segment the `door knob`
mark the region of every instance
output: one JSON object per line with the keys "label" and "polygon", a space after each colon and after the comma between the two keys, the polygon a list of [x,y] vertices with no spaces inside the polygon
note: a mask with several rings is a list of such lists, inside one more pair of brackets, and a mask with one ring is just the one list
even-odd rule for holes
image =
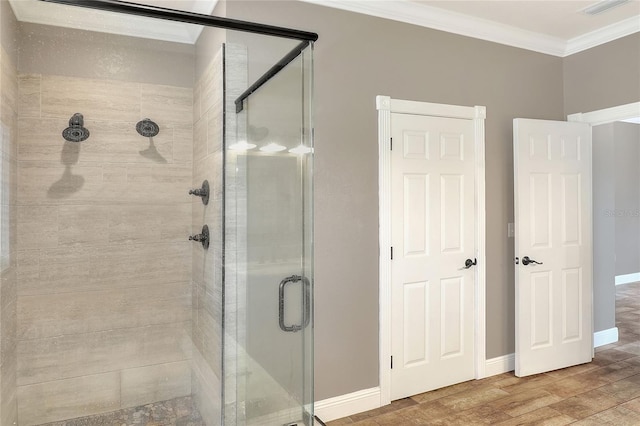
{"label": "door knob", "polygon": [[477,265],[477,260],[475,257],[473,260],[469,259],[466,259],[464,269],[468,269],[472,267],[471,266]]}
{"label": "door knob", "polygon": [[522,259],[522,264],[526,266],[526,265],[533,264],[543,264],[543,263],[529,258],[528,256],[524,256]]}

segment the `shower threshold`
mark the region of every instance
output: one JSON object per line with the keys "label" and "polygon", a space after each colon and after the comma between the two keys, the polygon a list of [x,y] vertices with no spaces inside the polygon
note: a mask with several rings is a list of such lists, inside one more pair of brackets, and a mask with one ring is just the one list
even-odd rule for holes
{"label": "shower threshold", "polygon": [[189,396],[144,405],[132,408],[122,409],[117,411],[43,424],[38,426],[206,426],[195,406],[191,397]]}

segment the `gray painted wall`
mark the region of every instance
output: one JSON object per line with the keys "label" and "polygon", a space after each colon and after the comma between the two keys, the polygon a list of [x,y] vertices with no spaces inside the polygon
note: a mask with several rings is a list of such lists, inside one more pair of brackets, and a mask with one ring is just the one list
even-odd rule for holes
{"label": "gray painted wall", "polygon": [[622,275],[640,272],[640,169],[640,125],[616,121],[613,125],[613,142],[615,150],[615,275]]}
{"label": "gray painted wall", "polygon": [[593,241],[594,257],[593,274],[594,302],[594,331],[600,331],[615,327],[615,221],[610,212],[615,209],[615,151],[612,146],[613,136],[613,123],[594,127],[592,135],[593,145]]}
{"label": "gray painted wall", "polygon": [[565,113],[588,112],[639,101],[640,97],[640,33],[634,34],[570,56],[563,59]]}
{"label": "gray painted wall", "polygon": [[[514,117],[564,119],[566,112],[589,111],[640,100],[640,35],[636,34],[563,59],[386,20],[295,2],[256,2],[232,1],[227,4],[227,16],[319,32],[320,38],[315,50],[316,166],[315,184],[316,336],[316,399],[322,399],[378,385],[377,162],[377,127],[374,96],[382,93],[397,98],[465,105],[486,105],[488,110],[486,126],[487,154],[487,359],[514,351],[513,240],[506,237],[506,224],[513,220],[512,135],[511,121]],[[596,295],[596,303],[612,307],[615,300]],[[597,320],[602,329],[611,327],[604,318]]]}
{"label": "gray painted wall", "polygon": [[[631,35],[573,55],[563,59],[564,100],[565,114],[593,111],[640,101],[640,33]],[[616,157],[610,146],[603,145],[601,140],[608,137],[613,141],[613,124],[607,129],[606,125],[594,127],[594,260],[594,331],[601,331],[615,326],[615,285],[614,278],[616,274],[615,257],[616,248],[615,237],[615,221],[598,220],[604,213],[603,209],[615,209],[615,173],[610,170],[605,171],[605,167],[614,167]]]}
{"label": "gray painted wall", "polygon": [[620,122],[616,122],[593,127],[593,185],[594,237],[594,331],[600,331],[615,327],[615,276],[640,272],[640,184],[640,172],[638,168],[640,161],[640,125]]}
{"label": "gray painted wall", "polygon": [[257,2],[235,1],[227,3],[227,16],[318,32],[321,38],[315,47],[315,229],[316,337],[315,344],[316,400],[378,386],[378,247],[377,118],[374,96],[382,94],[397,98],[463,105],[486,105],[488,112],[486,124],[487,172],[487,358],[514,352],[514,328],[513,239],[507,238],[507,223],[513,220],[512,118],[563,119],[563,85],[562,59],[415,26],[298,2]]}

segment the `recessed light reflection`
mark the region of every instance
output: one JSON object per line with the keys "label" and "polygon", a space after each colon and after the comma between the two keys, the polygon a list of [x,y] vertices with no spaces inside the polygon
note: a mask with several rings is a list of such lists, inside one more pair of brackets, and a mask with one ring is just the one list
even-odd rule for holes
{"label": "recessed light reflection", "polygon": [[288,152],[296,154],[307,154],[313,152],[313,149],[305,145],[301,144],[296,147],[289,150]]}
{"label": "recessed light reflection", "polygon": [[280,152],[286,149],[286,147],[285,146],[274,143],[270,143],[260,148],[260,151],[273,153],[274,152]]}
{"label": "recessed light reflection", "polygon": [[245,141],[241,141],[236,143],[229,146],[229,149],[237,151],[246,151],[255,148],[257,145],[249,143]]}

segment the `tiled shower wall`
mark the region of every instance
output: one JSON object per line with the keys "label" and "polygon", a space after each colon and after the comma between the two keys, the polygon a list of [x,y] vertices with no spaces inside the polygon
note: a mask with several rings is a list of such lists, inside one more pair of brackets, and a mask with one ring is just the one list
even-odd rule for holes
{"label": "tiled shower wall", "polygon": [[17,145],[17,110],[16,106],[18,93],[16,69],[14,62],[4,49],[0,47],[0,100],[1,104],[0,117],[0,150],[1,158],[0,167],[1,173],[0,200],[1,204],[0,221],[0,340],[0,425],[15,425],[17,421],[16,396],[16,297],[17,275],[16,261],[17,257],[16,233]]}
{"label": "tiled shower wall", "polygon": [[[225,251],[224,308],[224,345],[223,349],[224,365],[224,424],[245,424],[245,400],[246,364],[242,349],[246,335],[246,318],[245,313],[246,287],[246,220],[246,188],[242,179],[238,179],[237,171],[242,162],[237,161],[239,157],[243,157],[242,152],[227,149],[226,153],[224,175],[225,173]],[[246,117],[236,113],[235,101],[248,87],[248,54],[246,46],[227,42],[224,49],[225,83],[225,145],[230,146],[246,139]]]}
{"label": "tiled shower wall", "polygon": [[[237,412],[242,416],[242,406],[239,410],[235,399],[242,390],[238,387],[237,374],[242,369],[237,354],[238,335],[244,330],[244,319],[238,318],[237,313],[243,299],[243,294],[237,295],[238,272],[238,240],[242,233],[238,227],[237,206],[239,194],[235,177],[235,156],[228,149],[225,157],[223,143],[229,146],[237,142],[237,120],[234,101],[247,87],[247,48],[233,44],[218,45],[212,44],[209,49],[219,49],[194,86],[194,187],[199,187],[204,179],[208,180],[212,189],[212,196],[207,207],[195,199],[193,206],[193,228],[195,233],[205,222],[209,225],[212,241],[208,251],[204,252],[200,246],[193,247],[193,335],[194,341],[193,364],[193,397],[200,412],[207,425],[232,424],[241,423],[244,419],[236,417]],[[224,411],[222,405],[223,385],[224,389]]]}
{"label": "tiled shower wall", "polygon": [[222,373],[222,326],[223,242],[223,100],[223,53],[220,45],[220,50],[203,73],[194,88],[194,106],[193,110],[194,132],[193,162],[194,166],[193,187],[200,187],[203,181],[208,180],[211,190],[210,201],[205,207],[199,198],[193,201],[193,230],[198,232],[205,223],[209,226],[211,239],[209,249],[205,251],[200,245],[193,245],[193,256],[192,292],[193,296],[193,338],[194,342],[193,363],[193,394],[200,413],[208,425],[221,425]]}
{"label": "tiled shower wall", "polygon": [[[191,335],[192,303],[191,284],[192,244],[186,238],[191,232],[193,201],[187,190],[192,186],[193,88],[35,74],[19,75],[17,241],[18,258],[17,395],[20,426],[25,426],[105,412],[191,394]],[[80,111],[92,136],[82,143],[65,142],[61,135],[71,116]],[[161,132],[151,140],[136,133],[135,123],[146,116],[158,123]]]}

